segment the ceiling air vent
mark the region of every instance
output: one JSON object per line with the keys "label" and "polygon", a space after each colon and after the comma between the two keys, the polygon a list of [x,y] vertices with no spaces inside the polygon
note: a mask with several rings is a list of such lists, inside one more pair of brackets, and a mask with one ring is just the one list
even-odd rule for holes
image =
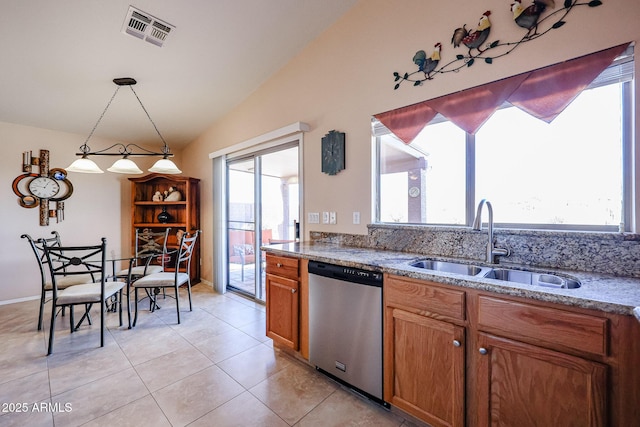
{"label": "ceiling air vent", "polygon": [[170,31],[175,28],[173,25],[158,19],[147,13],[130,6],[122,28],[122,32],[133,36],[158,46],[163,46]]}

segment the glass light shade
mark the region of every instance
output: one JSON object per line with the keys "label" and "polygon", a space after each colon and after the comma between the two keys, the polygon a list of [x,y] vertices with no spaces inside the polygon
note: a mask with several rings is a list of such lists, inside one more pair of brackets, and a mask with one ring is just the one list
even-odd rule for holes
{"label": "glass light shade", "polygon": [[164,158],[157,161],[148,171],[156,173],[173,174],[179,174],[183,172],[178,169],[176,165],[169,159]]}
{"label": "glass light shade", "polygon": [[131,159],[123,158],[118,160],[109,168],[106,170],[115,173],[130,174],[142,174],[143,172]]}
{"label": "glass light shade", "polygon": [[76,160],[69,166],[65,169],[69,172],[88,173],[105,173],[97,165],[96,163],[85,157]]}

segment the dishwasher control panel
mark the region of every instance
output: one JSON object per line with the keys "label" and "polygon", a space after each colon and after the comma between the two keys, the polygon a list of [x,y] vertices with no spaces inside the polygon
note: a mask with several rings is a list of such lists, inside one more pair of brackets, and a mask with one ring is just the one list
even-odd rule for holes
{"label": "dishwasher control panel", "polygon": [[379,272],[372,271],[342,266],[314,261],[310,261],[308,265],[308,271],[309,273],[331,278],[362,284],[374,286],[382,286],[383,274]]}

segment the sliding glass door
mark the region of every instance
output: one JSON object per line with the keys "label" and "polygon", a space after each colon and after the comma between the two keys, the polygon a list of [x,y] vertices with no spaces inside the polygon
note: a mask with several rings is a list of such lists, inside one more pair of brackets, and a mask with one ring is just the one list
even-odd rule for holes
{"label": "sliding glass door", "polygon": [[248,158],[228,163],[228,180],[227,203],[228,215],[227,240],[229,244],[228,263],[228,286],[248,293],[255,294],[255,241],[256,219],[254,158]]}
{"label": "sliding glass door", "polygon": [[264,255],[260,247],[267,244],[294,241],[297,236],[299,217],[298,158],[298,144],[294,143],[245,155],[227,160],[227,225],[228,259],[227,266],[228,288],[246,294],[259,300],[265,300],[264,281]]}

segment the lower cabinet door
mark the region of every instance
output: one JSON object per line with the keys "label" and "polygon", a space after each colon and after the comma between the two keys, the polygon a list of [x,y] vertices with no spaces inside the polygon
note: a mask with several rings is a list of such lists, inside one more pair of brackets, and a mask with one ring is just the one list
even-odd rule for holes
{"label": "lower cabinet door", "polygon": [[385,382],[384,386],[385,400],[435,427],[444,426],[464,426],[465,355],[464,338],[465,328],[456,325],[411,313],[397,308],[386,307],[385,353]]}
{"label": "lower cabinet door", "polygon": [[267,318],[266,322],[267,332],[267,336],[271,338],[276,342],[298,351],[299,345],[298,315],[299,299],[299,282],[294,280],[270,274],[266,274],[266,304]]}
{"label": "lower cabinet door", "polygon": [[478,414],[477,426],[602,426],[606,425],[606,383],[607,369],[605,365],[570,355],[486,334],[480,333],[478,339]]}

